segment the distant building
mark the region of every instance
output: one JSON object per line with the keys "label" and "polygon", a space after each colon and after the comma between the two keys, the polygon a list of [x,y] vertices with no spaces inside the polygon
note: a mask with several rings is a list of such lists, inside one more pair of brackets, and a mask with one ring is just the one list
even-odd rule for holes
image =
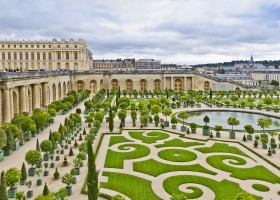
{"label": "distant building", "polygon": [[135,69],[161,69],[161,62],[160,60],[148,59],[138,59],[140,60],[136,60],[135,63]]}

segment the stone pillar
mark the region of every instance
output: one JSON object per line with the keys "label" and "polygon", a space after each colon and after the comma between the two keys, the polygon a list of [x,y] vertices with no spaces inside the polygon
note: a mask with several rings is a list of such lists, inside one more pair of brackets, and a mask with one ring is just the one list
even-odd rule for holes
{"label": "stone pillar", "polygon": [[5,119],[3,119],[5,123],[9,123],[11,119],[10,114],[11,111],[10,106],[10,93],[9,89],[5,89],[3,93],[4,96],[3,101],[3,110],[4,116],[3,118]]}
{"label": "stone pillar", "polygon": [[194,90],[195,88],[195,84],[194,77],[192,77],[192,88],[190,89]]}
{"label": "stone pillar", "polygon": [[162,90],[165,90],[166,88],[166,77],[163,77],[163,86]]}
{"label": "stone pillar", "polygon": [[172,75],[171,78],[171,89],[174,90],[174,80]]}
{"label": "stone pillar", "polygon": [[14,117],[14,113],[13,100],[13,89],[11,89],[9,90],[10,102],[10,120]]}
{"label": "stone pillar", "polygon": [[188,78],[184,77],[184,91],[187,91],[187,79]]}
{"label": "stone pillar", "polygon": [[49,103],[48,91],[48,87],[47,83],[44,83],[42,87],[42,94],[43,92],[42,97],[42,102],[43,106],[47,106]]}
{"label": "stone pillar", "polygon": [[38,93],[38,86],[39,85],[35,84],[33,86],[33,94],[32,95],[34,104],[33,102],[33,109],[38,108],[39,108],[38,103],[39,94]]}
{"label": "stone pillar", "polygon": [[26,112],[27,112],[26,105],[27,105],[26,102],[26,86],[22,86],[21,88],[20,86],[20,95],[19,93],[20,99],[19,97],[20,104],[19,113]]}

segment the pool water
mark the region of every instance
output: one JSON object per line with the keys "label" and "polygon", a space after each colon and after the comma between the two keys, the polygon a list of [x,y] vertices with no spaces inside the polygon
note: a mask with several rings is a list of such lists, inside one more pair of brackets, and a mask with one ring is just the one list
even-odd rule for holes
{"label": "pool water", "polygon": [[[237,118],[240,122],[240,125],[232,127],[234,128],[232,129],[239,130],[244,130],[244,126],[247,125],[251,125],[253,126],[255,130],[262,130],[262,128],[258,126],[257,120],[262,117],[263,118],[270,118],[272,121],[272,126],[268,128],[265,128],[265,130],[275,130],[280,129],[280,119],[273,117],[260,114],[252,113],[241,112],[225,111],[203,111],[201,112],[190,112],[189,114],[189,118],[184,122],[191,123],[195,123],[201,126],[205,124],[203,120],[203,119],[206,115],[210,118],[210,122],[208,125],[211,127],[215,127],[215,125],[219,125],[223,126],[223,129],[231,129],[231,126],[227,124],[227,119],[232,116]],[[179,119],[183,122],[183,120],[177,117]]]}

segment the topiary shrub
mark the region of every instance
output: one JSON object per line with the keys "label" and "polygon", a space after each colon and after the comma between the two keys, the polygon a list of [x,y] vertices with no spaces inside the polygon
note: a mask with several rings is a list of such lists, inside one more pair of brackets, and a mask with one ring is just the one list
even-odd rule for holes
{"label": "topiary shrub", "polygon": [[4,129],[0,128],[0,153],[2,150],[4,146],[5,148],[7,141],[7,137]]}
{"label": "topiary shrub", "polygon": [[47,184],[45,183],[43,191],[43,196],[47,196],[49,194],[49,190]]}
{"label": "topiary shrub", "polygon": [[81,110],[82,109],[78,108],[76,109],[76,113],[81,114]]}
{"label": "topiary shrub", "polygon": [[55,179],[58,179],[60,175],[60,173],[59,173],[57,168],[56,167],[54,174],[53,175]]}
{"label": "topiary shrub", "polygon": [[73,156],[74,154],[73,153],[72,146],[69,151],[69,156]]}
{"label": "topiary shrub", "polygon": [[6,171],[5,176],[4,174],[5,178],[6,184],[8,187],[15,188],[18,183],[19,183],[21,175],[21,171],[18,169],[14,167],[10,168],[10,169]]}
{"label": "topiary shrub", "polygon": [[24,161],[21,168],[21,178],[22,180],[26,180],[27,178],[27,172],[26,167]]}
{"label": "topiary shrub", "polygon": [[64,157],[63,166],[67,166],[68,164],[67,157],[66,156]]}
{"label": "topiary shrub", "polygon": [[46,153],[52,150],[53,148],[53,143],[49,140],[43,140],[45,141],[41,142],[40,147],[42,151]]}
{"label": "topiary shrub", "polygon": [[39,151],[35,150],[29,150],[25,155],[25,159],[27,163],[31,165],[31,166],[39,164],[41,161],[41,153]]}

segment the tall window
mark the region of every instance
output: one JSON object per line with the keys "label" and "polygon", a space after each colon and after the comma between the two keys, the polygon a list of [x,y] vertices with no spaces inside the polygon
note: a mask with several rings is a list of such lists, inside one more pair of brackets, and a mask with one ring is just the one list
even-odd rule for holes
{"label": "tall window", "polygon": [[147,81],[143,79],[140,81],[140,90],[142,91],[146,90]]}
{"label": "tall window", "polygon": [[78,83],[76,85],[77,87],[77,91],[82,90],[84,90],[84,82],[80,80],[76,82]]}
{"label": "tall window", "polygon": [[69,52],[66,52],[66,60],[69,60]]}
{"label": "tall window", "polygon": [[154,89],[157,90],[161,90],[161,86],[160,83],[161,83],[159,79],[158,79],[154,81]]}
{"label": "tall window", "polygon": [[61,58],[61,52],[57,52],[57,59],[60,60]]}
{"label": "tall window", "polygon": [[90,83],[90,90],[92,95],[95,95],[96,93],[96,81],[94,80],[93,79]]}
{"label": "tall window", "polygon": [[175,91],[177,91],[177,92],[182,90],[182,80],[180,79],[176,79],[174,84],[175,88],[174,86]]}
{"label": "tall window", "polygon": [[37,52],[37,60],[40,60],[40,54],[41,53]]}
{"label": "tall window", "polygon": [[132,91],[133,89],[133,84],[132,80],[127,80],[126,83],[126,90],[128,91]]}
{"label": "tall window", "polygon": [[112,81],[112,89],[118,89],[118,80],[114,79]]}
{"label": "tall window", "polygon": [[18,59],[17,58],[17,54],[18,53],[14,52],[14,60]]}

